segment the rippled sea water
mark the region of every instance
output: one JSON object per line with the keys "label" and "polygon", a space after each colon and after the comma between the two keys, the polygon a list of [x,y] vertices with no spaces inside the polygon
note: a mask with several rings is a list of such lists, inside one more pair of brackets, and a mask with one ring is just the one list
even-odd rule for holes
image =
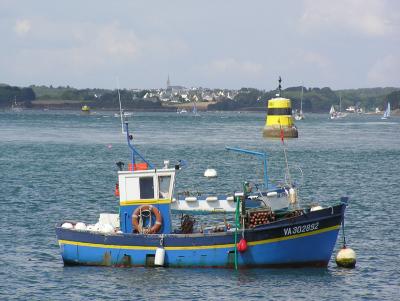
{"label": "rippled sea water", "polygon": [[[129,161],[129,152],[120,130],[119,120],[110,112],[95,112],[89,115],[68,111],[26,111],[15,113],[2,111],[0,117],[0,300],[102,300],[106,299],[127,300],[316,300],[400,300],[400,239],[398,235],[400,195],[400,117],[395,117],[382,122],[379,116],[349,116],[342,120],[329,121],[327,115],[307,115],[305,121],[297,122],[300,139],[287,141],[289,161],[293,168],[293,175],[300,184],[301,202],[328,205],[345,195],[351,198],[346,214],[346,238],[349,246],[356,251],[358,258],[356,269],[348,270],[336,267],[333,256],[328,269],[259,269],[239,271],[216,269],[113,268],[103,267],[63,267],[54,230],[55,223],[63,219],[72,219],[95,223],[100,212],[118,212],[118,202],[113,195],[116,178],[116,161]],[[136,145],[147,158],[160,167],[166,158],[173,163],[180,159],[187,161],[187,166],[178,176],[177,190],[187,190],[218,193],[239,190],[244,180],[262,180],[262,165],[257,159],[225,151],[225,145],[268,152],[270,178],[274,181],[282,181],[284,161],[280,141],[268,141],[261,138],[265,115],[260,113],[225,112],[221,113],[201,113],[196,118],[192,114],[160,113],[135,113],[130,123]],[[201,176],[208,166],[217,169],[219,178],[208,180]],[[341,234],[334,253],[341,247]],[[304,174],[303,181],[296,167],[301,168]],[[208,217],[199,217],[199,222],[206,223]]]}

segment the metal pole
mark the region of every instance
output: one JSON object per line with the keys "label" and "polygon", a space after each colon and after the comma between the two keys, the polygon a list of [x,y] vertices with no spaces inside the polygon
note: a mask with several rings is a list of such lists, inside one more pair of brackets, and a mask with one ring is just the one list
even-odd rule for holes
{"label": "metal pole", "polygon": [[144,158],[134,147],[131,143],[130,140],[128,127],[128,123],[126,122],[125,124],[126,134],[128,146],[131,150],[132,154],[132,168],[133,170],[133,165],[135,161],[135,155],[139,156],[144,162],[148,164],[151,169],[155,169],[155,166]]}
{"label": "metal pole", "polygon": [[226,147],[227,150],[233,151],[246,154],[254,155],[262,158],[263,159],[264,167],[264,181],[265,189],[268,189],[268,182],[267,163],[267,153],[264,152],[264,153],[253,151],[237,148],[230,147]]}

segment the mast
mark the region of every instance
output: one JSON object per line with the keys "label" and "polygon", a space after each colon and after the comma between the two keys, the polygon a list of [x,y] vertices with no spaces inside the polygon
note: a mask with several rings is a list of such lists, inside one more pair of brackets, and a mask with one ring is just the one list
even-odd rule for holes
{"label": "mast", "polygon": [[300,114],[303,114],[302,106],[303,96],[303,86],[302,84],[301,95],[301,103],[300,110]]}
{"label": "mast", "polygon": [[121,101],[119,85],[119,81],[117,77],[117,88],[119,104],[120,115],[121,127],[121,131],[123,135],[125,133],[124,126],[123,114]]}
{"label": "mast", "polygon": [[125,132],[124,131],[123,120],[124,122],[123,118],[123,114],[120,95],[119,87],[118,89],[118,95],[119,103],[120,113],[121,127],[121,131],[124,135]]}

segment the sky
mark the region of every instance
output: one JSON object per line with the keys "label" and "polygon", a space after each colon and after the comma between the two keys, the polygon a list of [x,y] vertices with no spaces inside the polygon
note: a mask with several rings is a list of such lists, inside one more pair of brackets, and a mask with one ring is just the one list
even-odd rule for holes
{"label": "sky", "polygon": [[283,88],[291,86],[326,87],[337,89],[380,87],[400,87],[400,0],[282,0],[278,1],[260,0],[241,1],[231,0],[194,1],[190,0],[121,0],[117,1],[89,0],[84,1],[72,0],[65,1],[43,0],[30,1],[10,0],[0,0],[0,83],[19,86],[39,85],[68,86],[79,88],[165,88],[168,76],[172,85],[198,87],[240,89],[246,87],[270,90],[277,86],[277,78],[281,75]]}

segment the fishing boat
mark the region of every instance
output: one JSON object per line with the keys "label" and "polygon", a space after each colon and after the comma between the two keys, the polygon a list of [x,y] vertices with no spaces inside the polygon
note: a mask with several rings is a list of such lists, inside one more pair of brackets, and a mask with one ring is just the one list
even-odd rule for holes
{"label": "fishing boat", "polygon": [[387,107],[382,117],[381,118],[382,120],[386,120],[386,119],[390,118],[391,110],[390,102],[388,102]]}
{"label": "fishing boat", "polygon": [[[344,216],[347,198],[342,198],[330,207],[314,206],[300,206],[295,186],[289,182],[289,186],[280,191],[274,191],[285,197],[288,208],[281,210],[274,210],[266,200],[270,197],[272,203],[275,196],[265,194],[265,199],[251,193],[251,184],[245,181],[242,189],[231,194],[229,201],[234,208],[231,222],[223,220],[207,227],[196,227],[196,220],[191,216],[186,214],[181,217],[179,225],[174,227],[172,211],[173,203],[177,201],[174,194],[176,176],[183,167],[180,163],[170,166],[169,161],[164,161],[160,169],[144,158],[132,142],[127,123],[125,123],[125,131],[128,146],[131,152],[131,161],[126,171],[122,162],[118,162],[118,181],[115,192],[119,199],[119,213],[101,213],[97,224],[89,224],[79,221],[64,220],[58,223],[55,230],[64,265],[135,266],[197,267],[251,268],[258,267],[302,267],[307,266],[326,267],[331,257]],[[231,148],[235,151],[252,153],[252,151]],[[207,200],[211,203],[219,200],[215,198]]]}
{"label": "fishing boat", "polygon": [[294,118],[296,119],[294,120],[301,121],[299,120],[304,120],[303,105],[303,87],[302,85],[301,94],[300,111],[298,111],[296,110]]}

